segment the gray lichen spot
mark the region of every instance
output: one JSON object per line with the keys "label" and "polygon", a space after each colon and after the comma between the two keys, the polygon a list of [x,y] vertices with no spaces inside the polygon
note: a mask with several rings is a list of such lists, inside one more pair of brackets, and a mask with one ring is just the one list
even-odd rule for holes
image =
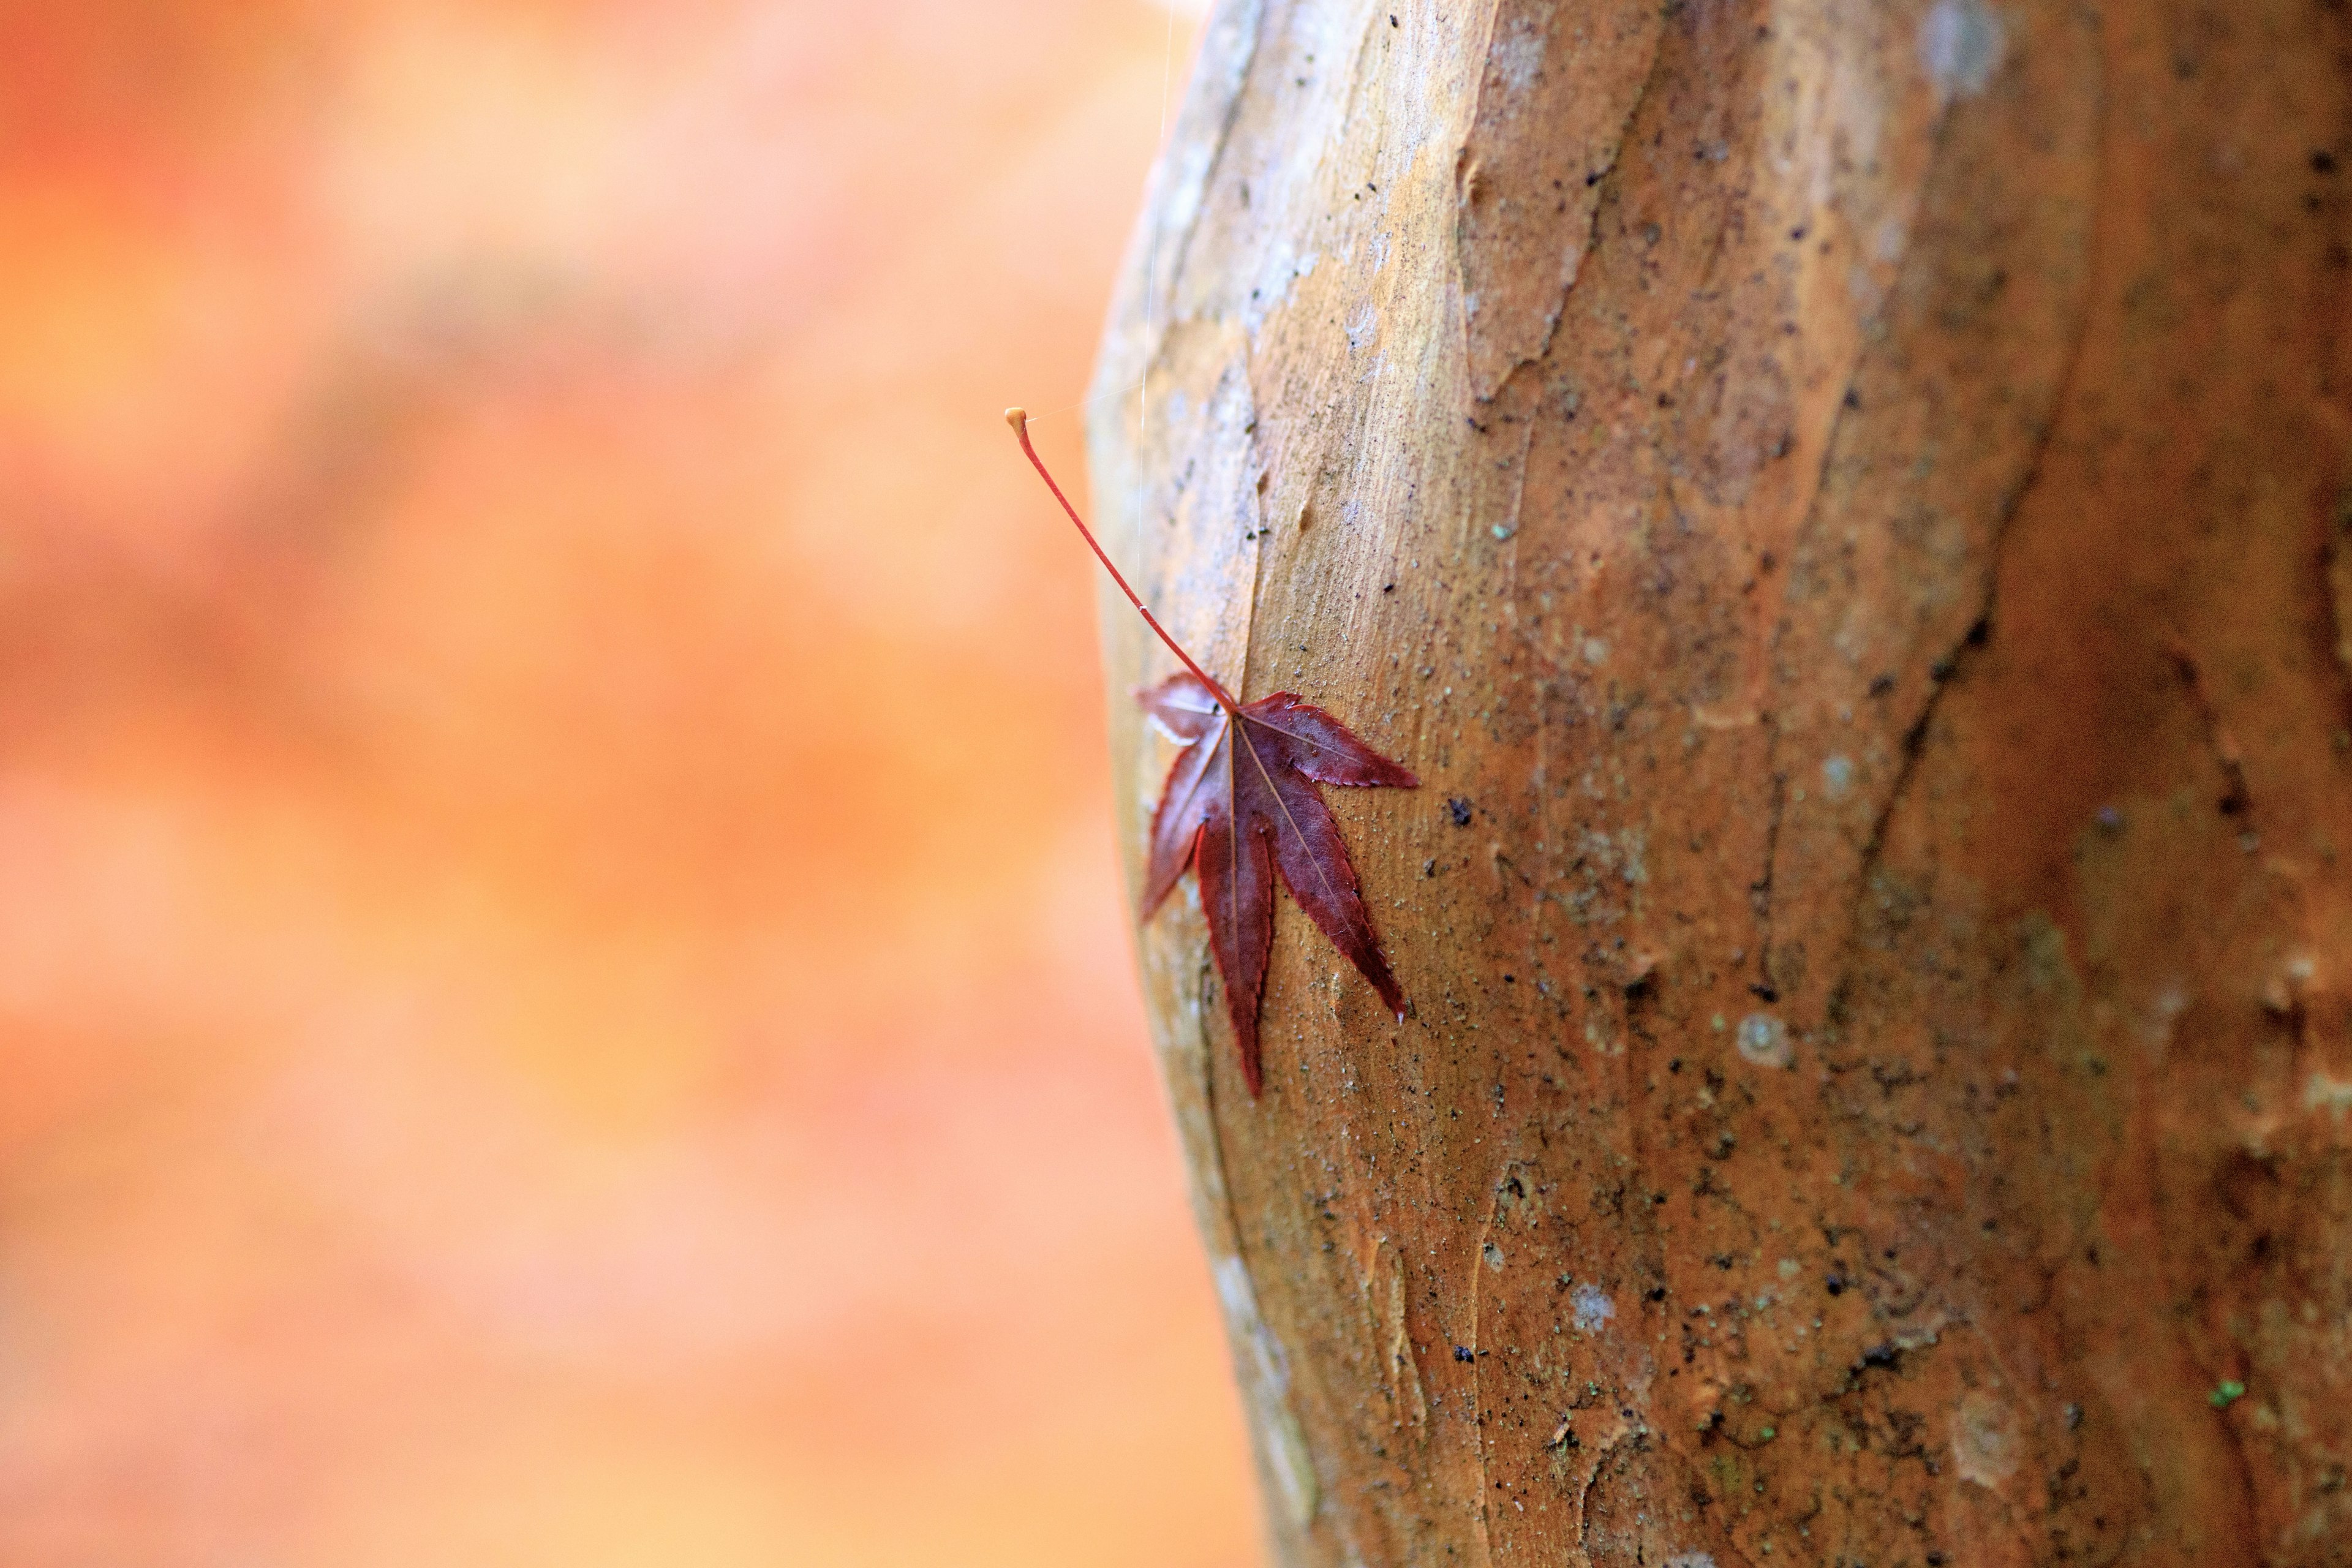
{"label": "gray lichen spot", "polygon": [[1488,1268],[1498,1271],[1505,1267],[1506,1259],[1502,1250],[1495,1242],[1489,1241],[1485,1244],[1483,1249],[1484,1261]]}
{"label": "gray lichen spot", "polygon": [[2313,1069],[2306,1080],[2303,1099],[2305,1110],[2315,1113],[2326,1111],[2331,1113],[2336,1122],[2342,1123],[2352,1110],[2352,1080],[2337,1079],[2321,1069]]}
{"label": "gray lichen spot", "polygon": [[1717,1563],[1711,1553],[1702,1551],[1693,1551],[1675,1554],[1665,1561],[1663,1568],[1717,1568]]}
{"label": "gray lichen spot", "polygon": [[1526,16],[1514,18],[1504,37],[1496,40],[1491,56],[1492,65],[1503,88],[1515,98],[1525,94],[1541,74],[1546,39],[1542,29]]}
{"label": "gray lichen spot", "polygon": [[1616,1316],[1616,1309],[1612,1300],[1596,1285],[1587,1283],[1577,1287],[1570,1297],[1574,1327],[1581,1333],[1598,1333]]}
{"label": "gray lichen spot", "polygon": [[1772,1014],[1759,1012],[1749,1014],[1741,1019],[1737,1031],[1737,1046],[1741,1058],[1758,1066],[1786,1068],[1793,1064],[1793,1055],[1785,1024]]}
{"label": "gray lichen spot", "polygon": [[1826,757],[1822,765],[1824,794],[1832,802],[1842,799],[1851,790],[1854,773],[1854,764],[1850,757],[1842,752]]}
{"label": "gray lichen spot", "polygon": [[1940,93],[1948,98],[1974,96],[1984,89],[2003,58],[2005,39],[2000,16],[1983,0],[1937,0],[1922,21],[1917,37],[1918,58]]}
{"label": "gray lichen spot", "polygon": [[1622,859],[1620,872],[1622,881],[1628,886],[1639,886],[1648,881],[1645,860],[1646,835],[1641,827],[1627,827],[1619,831],[1617,840]]}
{"label": "gray lichen spot", "polygon": [[2044,994],[2060,991],[2071,992],[2076,988],[2063,930],[2046,913],[2035,910],[2023,917],[2020,923],[2025,948],[2027,983],[2035,993]]}
{"label": "gray lichen spot", "polygon": [[2020,1461],[2012,1412],[2000,1399],[1982,1390],[1970,1390],[1963,1396],[1953,1426],[1952,1447],[1958,1472],[1963,1479],[1990,1488],[1997,1487],[2015,1473]]}

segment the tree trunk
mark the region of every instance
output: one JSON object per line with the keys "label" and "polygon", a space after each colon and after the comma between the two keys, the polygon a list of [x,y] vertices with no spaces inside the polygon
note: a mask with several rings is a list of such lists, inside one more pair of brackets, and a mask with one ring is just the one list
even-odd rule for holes
{"label": "tree trunk", "polygon": [[[1291,905],[1281,908],[1264,1007],[1265,1093],[1244,1088],[1194,900],[1141,929],[1141,963],[1285,1564],[2352,1563],[2352,563],[2346,375],[2347,26],[2341,0],[1222,0],[1155,184],[1103,354],[1102,387],[1150,386],[1091,432],[1097,503],[1112,547],[1195,655],[1247,699],[1290,688],[1423,775],[1421,791],[1330,791],[1412,1012],[1402,1026]],[[1171,749],[1141,728],[1126,689],[1171,668],[1120,605],[1108,613],[1114,741],[1130,863]]]}

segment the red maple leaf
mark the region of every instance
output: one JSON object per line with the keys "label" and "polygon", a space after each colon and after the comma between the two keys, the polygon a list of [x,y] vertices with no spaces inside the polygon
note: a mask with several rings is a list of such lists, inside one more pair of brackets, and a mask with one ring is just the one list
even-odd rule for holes
{"label": "red maple leaf", "polygon": [[1140,916],[1148,921],[1189,868],[1195,869],[1213,958],[1224,986],[1244,1072],[1254,1096],[1263,1082],[1257,1021],[1272,936],[1273,881],[1276,869],[1297,904],[1367,979],[1402,1022],[1405,1002],[1382,954],[1342,838],[1316,785],[1418,787],[1415,775],[1373,751],[1327,712],[1283,691],[1238,707],[1195,675],[1184,672],[1138,696],[1157,726],[1187,745],[1171,768],[1154,815]]}
{"label": "red maple leaf", "polygon": [[1405,1002],[1381,952],[1346,848],[1317,785],[1418,787],[1415,775],[1373,751],[1327,712],[1284,691],[1242,705],[1174,640],[1118,573],[1034,451],[1023,409],[1006,411],[1023,449],[1114,582],[1187,670],[1137,696],[1156,725],[1187,746],[1174,763],[1155,811],[1139,919],[1149,920],[1188,868],[1196,870],[1213,956],[1223,982],[1245,1080],[1254,1097],[1262,1089],[1262,1058],[1257,1023],[1272,938],[1274,875],[1277,869],[1295,900],[1402,1022]]}

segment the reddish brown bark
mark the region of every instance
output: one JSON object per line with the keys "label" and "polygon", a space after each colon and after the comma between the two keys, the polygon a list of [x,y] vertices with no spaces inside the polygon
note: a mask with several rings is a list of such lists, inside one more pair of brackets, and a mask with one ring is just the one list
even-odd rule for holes
{"label": "reddish brown bark", "polygon": [[[2347,1563],[2352,1552],[2352,712],[2347,673],[2347,18],[2319,0],[1963,0],[1382,5],[1225,0],[1158,179],[1105,351],[1103,386],[1152,385],[1093,432],[1097,508],[1149,600],[1242,699],[1290,687],[1422,775],[1425,788],[1333,799],[1414,1015],[1400,1027],[1286,906],[1265,984],[1264,1098],[1242,1089],[1196,911],[1165,912],[1140,935],[1144,973],[1255,1428],[1281,1558],[1302,1563]],[[1131,856],[1167,759],[1121,696],[1112,710]],[[1122,606],[1107,621],[1115,690],[1168,672]]]}

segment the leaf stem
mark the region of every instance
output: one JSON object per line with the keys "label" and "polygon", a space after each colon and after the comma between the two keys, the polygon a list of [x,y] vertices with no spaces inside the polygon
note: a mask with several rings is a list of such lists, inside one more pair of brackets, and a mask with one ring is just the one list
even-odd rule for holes
{"label": "leaf stem", "polygon": [[1028,434],[1026,410],[1016,406],[1006,409],[1005,419],[1015,434],[1023,450],[1108,574],[1155,634],[1207,688],[1227,712],[1238,718],[1239,702],[1212,676],[1207,673],[1167,631],[1115,566],[1036,453]]}

